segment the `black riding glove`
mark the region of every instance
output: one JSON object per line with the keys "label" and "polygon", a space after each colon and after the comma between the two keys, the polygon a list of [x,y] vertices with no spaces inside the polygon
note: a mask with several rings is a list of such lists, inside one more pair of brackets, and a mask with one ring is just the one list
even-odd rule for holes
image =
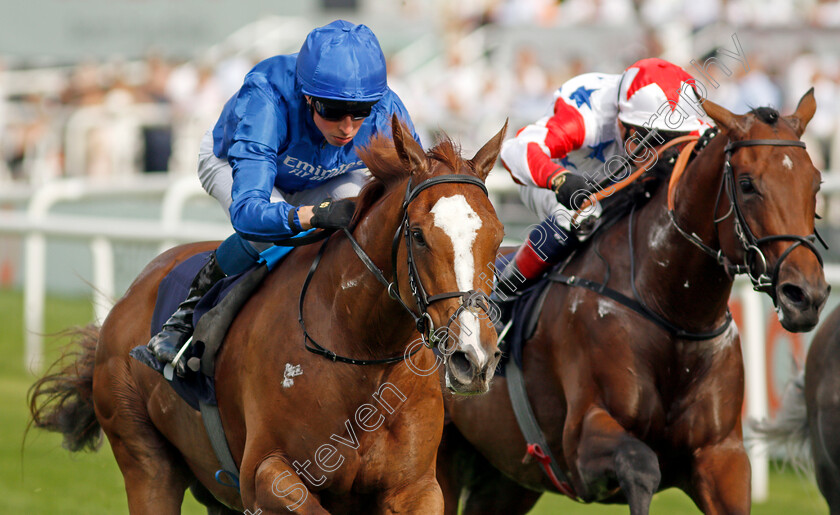
{"label": "black riding glove", "polygon": [[577,193],[582,190],[584,194],[588,194],[590,186],[583,177],[567,172],[565,172],[555,177],[552,183],[552,189],[555,193],[557,201],[569,210],[576,210],[578,206],[573,206],[573,199]]}
{"label": "black riding glove", "polygon": [[313,215],[310,221],[312,227],[327,229],[342,229],[348,226],[353,216],[356,206],[354,200],[350,199],[345,199],[333,201],[328,199],[321,202],[313,207]]}

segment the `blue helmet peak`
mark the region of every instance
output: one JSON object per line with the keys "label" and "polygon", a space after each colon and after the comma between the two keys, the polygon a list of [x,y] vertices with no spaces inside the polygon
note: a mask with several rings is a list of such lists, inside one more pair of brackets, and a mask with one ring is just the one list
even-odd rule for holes
{"label": "blue helmet peak", "polygon": [[387,90],[386,66],[384,56],[376,37],[368,27],[362,24],[358,25],[342,20],[337,20],[329,24],[312,30],[308,35],[297,57],[296,74],[303,93],[311,96],[329,99],[367,102],[379,100]]}

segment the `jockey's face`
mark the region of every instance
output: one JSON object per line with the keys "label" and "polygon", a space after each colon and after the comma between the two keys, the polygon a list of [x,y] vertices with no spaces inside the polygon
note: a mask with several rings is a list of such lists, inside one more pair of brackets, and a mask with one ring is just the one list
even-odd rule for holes
{"label": "jockey's face", "polygon": [[339,120],[335,121],[324,119],[318,112],[313,110],[313,120],[316,126],[323,135],[328,143],[334,146],[344,146],[351,142],[358,132],[365,119],[356,120],[350,113]]}
{"label": "jockey's face", "polygon": [[618,130],[623,145],[628,155],[632,154],[639,145],[646,147],[640,151],[638,155],[647,155],[648,151],[655,152],[656,148],[675,138],[688,135],[690,132],[677,131],[657,130],[657,134],[653,136],[646,142],[642,142],[648,135],[647,129],[644,127],[639,128],[632,125],[626,125],[618,120]]}

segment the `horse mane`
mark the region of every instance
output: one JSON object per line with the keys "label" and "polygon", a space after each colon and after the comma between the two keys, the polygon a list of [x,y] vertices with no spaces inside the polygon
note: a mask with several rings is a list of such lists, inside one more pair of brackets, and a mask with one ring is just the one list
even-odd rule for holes
{"label": "horse mane", "polygon": [[[358,221],[362,215],[370,209],[374,204],[411,175],[405,167],[397,154],[393,141],[389,135],[377,134],[371,138],[368,144],[358,150],[358,155],[371,172],[371,177],[359,193],[354,220]],[[454,174],[464,170],[471,174],[475,174],[473,164],[468,161],[464,161],[460,155],[460,147],[445,135],[435,146],[426,152],[427,162],[434,161],[442,163]],[[432,166],[428,166],[428,172],[422,176],[415,176],[415,185],[432,176]],[[411,134],[410,130],[403,124],[404,134]]]}

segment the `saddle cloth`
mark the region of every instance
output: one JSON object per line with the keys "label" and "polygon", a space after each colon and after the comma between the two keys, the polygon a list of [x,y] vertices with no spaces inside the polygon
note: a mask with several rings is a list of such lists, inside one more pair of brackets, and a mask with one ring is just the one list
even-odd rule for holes
{"label": "saddle cloth", "polygon": [[[512,358],[521,369],[524,343],[533,335],[550,281],[544,277],[518,295],[504,302],[495,295],[490,298],[500,306],[501,317],[496,324],[497,332],[501,332],[511,319],[513,322],[503,341],[499,342],[500,348],[503,352],[502,357],[497,366],[495,374],[504,377],[505,373],[506,363]],[[496,265],[499,275],[511,256],[506,259],[497,260]]]}
{"label": "saddle cloth", "polygon": [[[171,315],[186,298],[194,277],[207,261],[212,251],[208,251],[194,255],[176,266],[160,283],[151,322],[149,338],[158,333]],[[258,267],[264,264],[271,270],[291,251],[292,247],[273,246],[262,253],[258,264],[240,274],[227,277],[216,283],[198,303],[193,313],[193,327],[197,327],[198,323],[202,316],[219,304],[235,287],[243,279]],[[192,408],[199,410],[199,400],[210,405],[217,405],[213,378],[187,368],[184,378],[174,375],[170,383],[172,387]],[[165,364],[158,361],[148,349],[145,343],[132,349],[129,355],[162,374]],[[189,347],[182,359],[186,361],[193,357],[201,357],[204,351],[203,345],[198,343]]]}

